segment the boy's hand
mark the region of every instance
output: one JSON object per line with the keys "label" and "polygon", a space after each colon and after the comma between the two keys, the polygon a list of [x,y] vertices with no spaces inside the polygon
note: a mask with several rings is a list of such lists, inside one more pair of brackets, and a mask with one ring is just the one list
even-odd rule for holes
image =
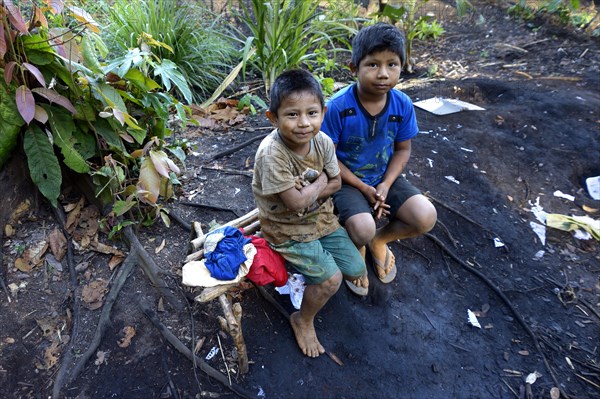
{"label": "boy's hand", "polygon": [[390,205],[382,201],[377,201],[373,207],[375,220],[379,220],[383,217],[387,217],[390,213],[389,208],[390,210]]}

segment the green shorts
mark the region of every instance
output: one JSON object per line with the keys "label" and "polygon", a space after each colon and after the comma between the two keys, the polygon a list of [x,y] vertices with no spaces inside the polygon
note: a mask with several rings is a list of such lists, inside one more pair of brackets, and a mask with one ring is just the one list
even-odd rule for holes
{"label": "green shorts", "polygon": [[301,242],[290,240],[281,244],[271,246],[276,252],[280,253],[291,266],[303,275],[307,284],[320,284],[331,278],[339,270],[345,277],[356,278],[363,276],[366,270],[364,261],[344,228],[341,227],[332,233],[317,240],[306,242]]}

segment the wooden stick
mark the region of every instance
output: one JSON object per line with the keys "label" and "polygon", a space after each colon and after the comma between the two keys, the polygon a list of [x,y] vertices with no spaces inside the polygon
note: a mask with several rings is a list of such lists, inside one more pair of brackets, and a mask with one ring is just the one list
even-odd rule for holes
{"label": "wooden stick", "polygon": [[222,307],[225,318],[219,316],[219,321],[222,329],[230,334],[236,347],[238,354],[238,363],[241,374],[245,374],[249,371],[247,349],[243,336],[241,323],[242,309],[240,304],[236,303],[233,307],[226,294],[221,294],[219,297],[219,301]]}
{"label": "wooden stick", "polygon": [[[229,226],[238,228],[249,225],[258,219],[258,209],[256,208],[240,217],[224,224],[221,227]],[[198,248],[202,247],[205,241],[208,233],[191,241],[193,248],[197,250]]]}
{"label": "wooden stick", "polygon": [[223,294],[227,292],[229,289],[238,285],[237,283],[233,284],[227,284],[204,288],[200,294],[193,299],[198,302],[203,303],[211,301],[219,297]]}

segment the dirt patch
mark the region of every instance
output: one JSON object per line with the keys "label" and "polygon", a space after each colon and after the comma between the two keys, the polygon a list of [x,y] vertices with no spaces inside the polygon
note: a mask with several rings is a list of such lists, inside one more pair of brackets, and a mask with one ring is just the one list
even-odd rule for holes
{"label": "dirt patch", "polygon": [[[529,224],[536,219],[530,211],[536,200],[549,213],[585,215],[582,205],[598,208],[583,185],[583,178],[599,174],[600,144],[599,41],[544,24],[531,27],[507,18],[506,11],[483,2],[477,5],[478,15],[468,22],[445,18],[446,35],[436,43],[416,43],[417,73],[402,79],[403,90],[415,101],[438,96],[461,99],[487,109],[440,116],[416,109],[421,133],[415,138],[406,176],[433,199],[440,217],[431,237],[419,237],[391,245],[400,267],[397,280],[386,286],[371,278],[371,294],[358,299],[343,286],[317,317],[320,342],[343,363],[342,367],[327,356],[309,360],[299,352],[287,320],[251,286],[233,292],[233,301],[243,304],[243,327],[251,363],[248,375],[238,374],[231,339],[220,332],[217,319],[221,312],[217,300],[204,305],[191,301],[196,291],[181,287],[178,275],[188,250],[189,232],[176,222],[168,229],[158,225],[139,231],[140,241],[163,271],[174,275],[164,279],[176,299],[173,305],[160,296],[139,267],[135,268],[116,300],[100,345],[77,379],[66,385],[61,397],[96,398],[202,398],[239,396],[214,379],[209,378],[169,344],[138,307],[139,301],[158,311],[160,321],[189,348],[205,338],[198,355],[204,359],[214,347],[223,349],[206,363],[226,374],[251,397],[284,398],[426,398],[500,398],[527,397],[526,377],[537,370],[541,375],[530,388],[533,397],[548,398],[556,385],[572,398],[591,398],[600,395],[599,339],[600,335],[600,260],[597,241],[576,239],[570,233],[548,228],[544,246]],[[72,345],[71,369],[93,340],[102,311],[74,306],[69,294],[69,270],[43,263],[24,273],[13,267],[21,252],[46,239],[58,224],[48,207],[41,204],[15,225],[15,235],[4,238],[3,259],[7,283],[19,287],[9,303],[5,294],[0,297],[0,396],[8,398],[50,397],[68,342]],[[258,116],[225,131],[191,128],[179,134],[195,142],[197,155],[188,157],[181,190],[167,207],[186,221],[200,221],[205,229],[213,222],[226,222],[255,208],[249,184],[257,141],[227,156],[213,159],[219,153],[270,131],[265,116]],[[79,266],[77,296],[94,280],[114,284],[123,266],[110,270],[111,255],[75,250],[72,261]],[[293,306],[268,285],[267,289],[289,313]],[[467,323],[467,309],[477,312],[482,329]],[[132,327],[137,334],[124,347],[125,327]],[[558,190],[576,197],[574,202],[553,195]],[[75,203],[80,197],[72,192],[62,202]],[[126,253],[129,248],[121,241],[114,246]],[[495,237],[506,245],[496,248]],[[79,329],[72,332],[74,318]],[[210,206],[191,206],[188,202]]]}

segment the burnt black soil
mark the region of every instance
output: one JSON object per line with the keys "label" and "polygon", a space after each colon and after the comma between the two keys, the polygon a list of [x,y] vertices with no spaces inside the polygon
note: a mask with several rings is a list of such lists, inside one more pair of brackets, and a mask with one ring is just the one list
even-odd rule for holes
{"label": "burnt black soil", "polygon": [[[182,287],[177,276],[188,250],[189,232],[174,220],[170,229],[157,224],[139,231],[140,241],[164,271],[176,277],[164,279],[176,298],[175,306],[161,297],[139,268],[129,277],[111,312],[110,323],[97,350],[107,353],[103,363],[93,356],[76,380],[64,388],[62,397],[95,398],[204,398],[241,396],[204,374],[169,344],[138,307],[139,301],[158,311],[158,319],[189,348],[202,338],[206,339],[198,354],[203,360],[213,347],[222,347],[222,353],[205,362],[226,374],[249,397],[284,398],[516,398],[549,398],[553,386],[573,398],[600,398],[600,261],[597,241],[574,239],[573,234],[549,228],[544,246],[528,224],[536,219],[529,210],[536,201],[549,213],[586,215],[599,219],[598,204],[590,199],[582,181],[600,170],[600,112],[599,71],[600,47],[597,40],[544,23],[535,31],[523,23],[508,19],[505,10],[482,3],[477,7],[485,22],[446,20],[446,35],[436,43],[416,42],[417,74],[402,78],[402,89],[416,101],[437,96],[461,99],[486,109],[439,116],[417,109],[420,133],[413,141],[413,156],[405,171],[408,179],[430,197],[438,210],[439,222],[429,236],[391,244],[399,268],[398,277],[387,286],[372,277],[369,297],[357,298],[343,286],[318,315],[317,330],[321,342],[343,365],[326,355],[311,360],[300,353],[287,320],[250,285],[232,292],[232,300],[242,304],[244,334],[251,364],[248,374],[239,375],[231,339],[220,332],[217,316],[222,314],[217,300],[204,305],[190,301],[198,291]],[[42,367],[53,334],[72,335],[72,302],[65,299],[69,281],[68,272],[39,267],[26,274],[13,269],[17,246],[33,246],[57,226],[52,214],[43,203],[16,227],[16,235],[3,241],[7,283],[26,284],[8,303],[4,294],[0,299],[0,396],[8,398],[49,398],[63,356],[64,343],[57,351],[58,363],[48,370]],[[194,142],[197,154],[188,157],[180,191],[166,206],[186,221],[200,221],[205,231],[212,222],[224,223],[255,208],[250,188],[253,159],[259,140],[227,156],[211,159],[221,152],[269,131],[267,118],[259,114],[232,128],[211,130],[192,127],[178,134]],[[85,351],[94,334],[101,310],[81,309],[73,346],[75,358]],[[99,278],[112,281],[107,255],[75,251],[75,263],[90,262],[88,276],[77,275],[80,285]],[[133,326],[137,333],[129,347],[118,347],[124,326]],[[290,313],[293,309],[288,298],[267,285],[266,290]],[[480,329],[466,322],[468,309],[479,313]],[[553,195],[556,190],[576,196],[575,203]],[[525,385],[526,376],[537,371],[541,376],[530,386]],[[39,320],[55,327],[45,335]],[[209,205],[213,208],[184,205],[183,201]],[[506,245],[496,248],[495,237]],[[116,244],[127,252],[125,243]]]}

